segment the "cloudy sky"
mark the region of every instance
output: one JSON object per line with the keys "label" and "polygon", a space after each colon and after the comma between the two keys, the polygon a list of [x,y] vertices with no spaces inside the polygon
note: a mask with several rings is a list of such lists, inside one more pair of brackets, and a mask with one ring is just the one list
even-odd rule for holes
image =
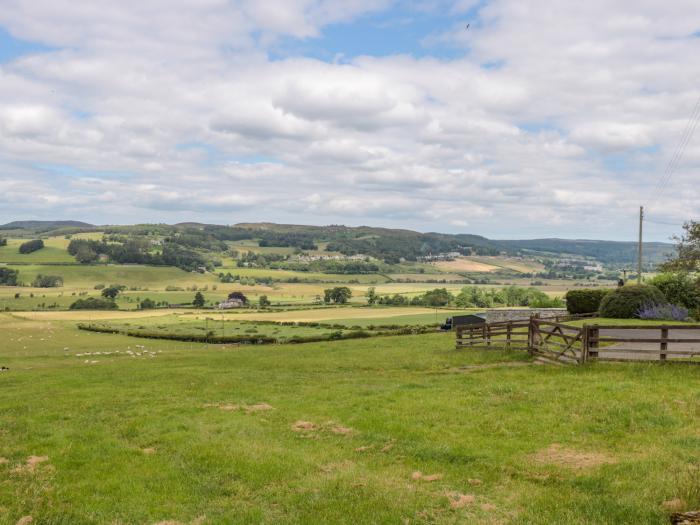
{"label": "cloudy sky", "polygon": [[700,217],[700,130],[689,143],[666,185],[664,177],[700,95],[700,3],[696,0],[482,0],[3,0],[0,18],[0,222],[22,219],[75,219],[98,223],[205,221],[228,224],[250,220],[312,224],[365,224],[433,231],[477,233],[500,239],[548,236],[634,240],[639,204],[649,208],[648,239],[666,240],[685,219]]}

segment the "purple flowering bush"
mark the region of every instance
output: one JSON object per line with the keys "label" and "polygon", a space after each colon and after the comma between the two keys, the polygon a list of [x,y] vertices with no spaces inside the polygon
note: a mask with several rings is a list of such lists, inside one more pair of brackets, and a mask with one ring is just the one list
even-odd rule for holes
{"label": "purple flowering bush", "polygon": [[638,312],[638,318],[645,320],[661,320],[684,321],[688,319],[689,315],[688,309],[682,306],[671,304],[645,304]]}

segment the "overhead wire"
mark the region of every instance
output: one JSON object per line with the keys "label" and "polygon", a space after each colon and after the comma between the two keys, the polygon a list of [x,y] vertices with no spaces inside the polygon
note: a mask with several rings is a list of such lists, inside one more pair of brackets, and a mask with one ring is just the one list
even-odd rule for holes
{"label": "overhead wire", "polygon": [[700,121],[700,96],[699,96],[686,124],[673,155],[669,161],[664,172],[659,181],[654,188],[648,200],[652,201],[660,198],[666,189],[674,173],[679,165]]}

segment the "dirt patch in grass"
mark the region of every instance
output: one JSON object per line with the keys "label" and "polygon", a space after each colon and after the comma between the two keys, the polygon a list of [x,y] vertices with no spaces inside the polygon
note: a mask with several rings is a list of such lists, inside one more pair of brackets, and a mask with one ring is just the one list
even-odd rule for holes
{"label": "dirt patch in grass", "polygon": [[16,525],[28,525],[32,523],[33,523],[33,517],[31,516],[25,516],[21,518],[16,522]]}
{"label": "dirt patch in grass", "polygon": [[49,461],[48,456],[29,456],[26,461],[25,464],[17,466],[13,471],[19,474],[30,474],[34,473],[41,464]]}
{"label": "dirt patch in grass", "polygon": [[261,403],[257,404],[245,406],[243,408],[246,412],[247,413],[253,413],[257,412],[264,411],[274,410],[274,407],[266,403]]}
{"label": "dirt patch in grass", "polygon": [[447,494],[450,503],[450,507],[454,509],[458,509],[473,504],[477,498],[474,495],[457,493],[458,492],[452,492]]}
{"label": "dirt patch in grass", "polygon": [[411,476],[411,479],[415,481],[419,481],[432,482],[440,480],[443,478],[443,475],[438,473],[434,474],[426,475],[419,471],[414,471]]}
{"label": "dirt patch in grass", "polygon": [[317,425],[312,422],[308,421],[299,420],[294,423],[291,427],[293,431],[298,432],[304,432],[313,431],[317,429]]}
{"label": "dirt patch in grass", "polygon": [[555,443],[546,448],[536,453],[532,457],[537,463],[550,464],[572,469],[582,469],[595,467],[606,464],[611,464],[616,462],[614,458],[602,453],[590,452],[583,452],[566,448],[559,444]]}
{"label": "dirt patch in grass", "polygon": [[332,425],[329,430],[333,433],[340,435],[348,435],[353,433],[353,429],[339,425]]}
{"label": "dirt patch in grass", "polygon": [[150,447],[142,449],[142,453],[146,455],[151,455],[156,453],[156,449],[152,447]]}

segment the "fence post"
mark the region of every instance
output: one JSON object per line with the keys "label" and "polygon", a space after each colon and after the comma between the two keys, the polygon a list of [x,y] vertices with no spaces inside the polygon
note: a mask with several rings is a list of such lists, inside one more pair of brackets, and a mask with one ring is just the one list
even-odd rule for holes
{"label": "fence post", "polygon": [[581,364],[585,363],[588,359],[589,347],[589,329],[587,324],[583,324],[582,329],[582,341],[581,360]]}
{"label": "fence post", "polygon": [[666,352],[668,347],[668,342],[667,342],[669,330],[665,327],[661,329],[661,335],[662,341],[660,344],[660,361],[666,361],[667,356]]}
{"label": "fence post", "polygon": [[490,324],[487,323],[487,341],[486,345],[490,347],[491,345],[491,328]]}
{"label": "fence post", "polygon": [[508,321],[507,327],[506,340],[506,348],[507,350],[511,350],[511,343],[512,325],[512,321]]}
{"label": "fence post", "polygon": [[599,344],[598,340],[599,336],[599,330],[598,325],[594,325],[589,327],[588,336],[588,357],[593,358],[598,358],[598,350]]}
{"label": "fence post", "polygon": [[460,349],[462,344],[462,341],[463,329],[461,326],[457,326],[456,329],[456,349]]}

